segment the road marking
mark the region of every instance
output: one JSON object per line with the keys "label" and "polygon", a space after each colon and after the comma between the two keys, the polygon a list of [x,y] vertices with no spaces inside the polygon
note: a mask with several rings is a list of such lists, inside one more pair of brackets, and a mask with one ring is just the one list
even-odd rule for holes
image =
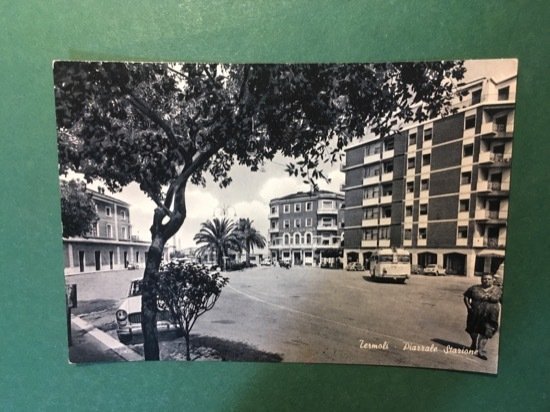
{"label": "road marking", "polygon": [[120,342],[81,318],[77,316],[72,316],[70,321],[103,344],[126,360],[129,361],[143,360],[142,356],[138,354]]}
{"label": "road marking", "polygon": [[[354,329],[367,334],[373,334],[403,343],[408,343],[414,345],[423,345],[418,343],[401,339],[401,338],[385,334],[368,329],[358,327],[334,320],[326,318],[306,312],[270,302],[237,289],[228,283],[227,287],[240,294],[258,302],[284,310],[322,321],[331,323],[343,327]],[[478,364],[477,360],[454,353],[442,354],[445,356],[456,356],[469,362]],[[440,354],[444,352],[436,352]]]}

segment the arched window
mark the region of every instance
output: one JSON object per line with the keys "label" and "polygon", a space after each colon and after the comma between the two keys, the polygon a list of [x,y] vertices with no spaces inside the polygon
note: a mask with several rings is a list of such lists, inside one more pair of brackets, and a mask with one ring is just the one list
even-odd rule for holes
{"label": "arched window", "polygon": [[287,232],[285,235],[284,233],[284,244],[287,245],[290,243],[290,236]]}
{"label": "arched window", "polygon": [[305,243],[309,245],[309,244],[313,243],[310,241],[312,241],[312,237],[310,233],[307,233],[306,236],[306,241]]}
{"label": "arched window", "polygon": [[300,238],[300,234],[298,233],[297,232],[294,236],[294,243],[297,245],[301,243]]}

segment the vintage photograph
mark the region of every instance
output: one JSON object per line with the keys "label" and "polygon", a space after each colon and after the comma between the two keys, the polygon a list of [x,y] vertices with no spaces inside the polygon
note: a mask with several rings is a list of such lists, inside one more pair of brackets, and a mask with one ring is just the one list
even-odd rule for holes
{"label": "vintage photograph", "polygon": [[150,360],[278,362],[356,364],[431,368],[497,374],[500,330],[505,326],[503,295],[518,61],[511,59],[349,64],[245,64],[55,61],[53,67],[58,147],[69,361],[73,363]]}

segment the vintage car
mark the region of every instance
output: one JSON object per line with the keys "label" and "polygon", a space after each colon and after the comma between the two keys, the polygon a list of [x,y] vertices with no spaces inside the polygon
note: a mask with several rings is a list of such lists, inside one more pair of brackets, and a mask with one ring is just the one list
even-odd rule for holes
{"label": "vintage car", "polygon": [[441,275],[445,275],[445,269],[440,266],[441,265],[433,264],[429,264],[423,269],[423,273],[426,275],[433,275],[437,276]]}
{"label": "vintage car", "polygon": [[[118,338],[122,343],[127,344],[142,340],[142,330],[141,321],[142,317],[141,310],[141,289],[142,279],[138,278],[131,281],[128,297],[124,299],[116,311],[115,315],[117,326],[117,332]],[[168,332],[180,335],[181,331],[173,320],[169,312],[159,308],[157,315],[157,329],[159,334]]]}
{"label": "vintage car", "polygon": [[349,262],[346,267],[346,270],[349,271],[363,271],[364,269],[363,265],[359,262]]}
{"label": "vintage car", "polygon": [[271,266],[272,264],[272,260],[269,258],[266,258],[262,259],[262,260],[260,264],[262,266]]}

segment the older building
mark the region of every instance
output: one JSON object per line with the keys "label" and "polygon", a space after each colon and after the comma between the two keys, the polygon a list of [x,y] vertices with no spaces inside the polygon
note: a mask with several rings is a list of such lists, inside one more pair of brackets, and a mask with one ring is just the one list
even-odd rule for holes
{"label": "older building", "polygon": [[342,205],[345,198],[342,194],[326,191],[315,191],[311,192],[300,192],[270,200],[269,252],[273,261],[284,260],[294,265],[336,265],[342,250],[342,234],[343,222]]}
{"label": "older building", "polygon": [[105,194],[103,188],[98,188],[98,191],[89,190],[95,203],[99,219],[92,231],[83,237],[63,238],[65,274],[124,269],[130,264],[135,267],[139,266],[144,267],[150,242],[139,241],[132,233],[132,227],[130,219],[130,205],[127,203]]}
{"label": "older building", "polygon": [[450,273],[471,276],[485,272],[494,272],[503,260],[506,241],[515,104],[516,76],[498,82],[484,77],[461,86],[463,98],[453,104],[453,114],[405,127],[400,133],[382,138],[368,138],[346,149],[346,163],[341,167],[345,174],[345,261],[365,261],[373,250],[382,247],[404,247],[411,251],[413,263],[422,267],[432,263],[440,264]]}

